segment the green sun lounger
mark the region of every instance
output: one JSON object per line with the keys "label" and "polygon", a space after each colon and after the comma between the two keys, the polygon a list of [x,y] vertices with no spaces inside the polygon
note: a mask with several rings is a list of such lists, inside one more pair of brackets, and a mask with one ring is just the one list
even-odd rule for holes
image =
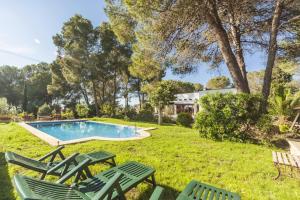
{"label": "green sun lounger", "polygon": [[[187,186],[180,194],[176,200],[240,200],[240,196],[238,194],[227,191],[223,189],[217,188],[210,185],[205,184],[195,180],[192,180]],[[162,199],[162,195],[163,189],[159,187],[157,187],[153,193],[150,199],[151,200],[160,200]]]}
{"label": "green sun lounger", "polygon": [[[94,200],[103,199],[107,200],[116,199],[125,199],[125,193],[143,181],[149,181],[155,186],[155,181],[154,176],[155,170],[142,164],[135,162],[130,162],[114,167],[94,176],[90,174],[88,167],[91,161],[90,159],[86,159],[62,177],[55,183],[36,179],[21,175],[15,175],[13,179],[14,184],[21,198],[25,200],[33,199],[38,200],[51,199],[62,200],[77,199]],[[73,176],[73,182],[70,187],[64,183],[71,178]],[[79,181],[82,174],[85,174],[88,178],[83,181]]]}
{"label": "green sun lounger", "polygon": [[[38,172],[42,174],[40,178],[43,179],[47,175],[62,176],[80,162],[81,162],[85,159],[90,159],[90,166],[99,163],[107,163],[113,166],[116,166],[115,159],[114,161],[115,155],[111,153],[103,151],[87,153],[88,154],[82,154],[76,153],[67,158],[66,159],[61,150],[65,147],[61,146],[37,160],[26,157],[13,152],[9,151],[5,153],[5,158],[7,162],[13,164],[18,165],[31,170]],[[60,161],[54,160],[58,157],[60,157]],[[46,160],[50,160],[47,163]]]}

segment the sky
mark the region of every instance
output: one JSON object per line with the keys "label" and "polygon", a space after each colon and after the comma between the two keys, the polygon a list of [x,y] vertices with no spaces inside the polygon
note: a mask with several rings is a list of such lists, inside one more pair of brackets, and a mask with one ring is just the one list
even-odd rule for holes
{"label": "sky", "polygon": [[[97,26],[104,21],[109,21],[104,12],[105,3],[101,0],[15,0],[0,0],[1,4],[0,11],[0,26],[2,27],[0,33],[0,65],[11,65],[19,67],[23,67],[29,64],[34,64],[42,61],[50,63],[56,58],[56,49],[52,41],[52,36],[60,32],[64,22],[74,15],[79,14],[92,21],[93,25]],[[200,64],[197,72],[186,76],[175,76],[168,70],[165,79],[173,79],[200,83],[205,84],[211,77],[220,75],[220,73],[209,71],[207,64]],[[254,51],[252,55],[246,55],[246,62],[248,71],[253,71],[261,69],[265,66],[265,57],[263,53]],[[221,75],[225,75],[229,76],[228,72],[224,66],[221,69]]]}

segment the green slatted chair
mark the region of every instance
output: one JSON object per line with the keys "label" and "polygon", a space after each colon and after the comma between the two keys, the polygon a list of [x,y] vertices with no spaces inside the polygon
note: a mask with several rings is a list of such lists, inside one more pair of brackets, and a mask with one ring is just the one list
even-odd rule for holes
{"label": "green slatted chair", "polygon": [[240,200],[240,196],[238,194],[234,193],[218,188],[199,182],[195,180],[192,180],[178,197],[176,200]]}
{"label": "green slatted chair", "polygon": [[[107,163],[113,166],[116,166],[115,159],[116,155],[105,151],[93,152],[85,154],[80,154],[78,153],[74,154],[66,159],[61,150],[65,147],[61,146],[54,150],[37,160],[26,157],[13,152],[9,151],[5,153],[5,158],[7,162],[13,164],[18,165],[31,170],[41,173],[40,179],[44,179],[47,174],[57,176],[61,176],[65,174],[68,170],[72,168],[80,162],[86,159],[91,159],[90,165],[93,165],[97,163]],[[60,159],[60,161],[55,161],[56,157]],[[45,161],[48,160],[48,162]]]}
{"label": "green slatted chair", "polygon": [[[238,194],[227,191],[223,189],[217,188],[210,185],[205,184],[195,180],[192,180],[187,186],[180,194],[176,200],[240,200],[240,196]],[[163,189],[157,188],[152,195],[150,199],[151,200],[160,200],[162,196],[162,193]]]}
{"label": "green slatted chair", "polygon": [[[33,199],[38,200],[54,199],[58,200],[79,199],[93,199],[91,200],[102,199],[108,200],[113,199],[125,199],[124,193],[135,187],[140,183],[144,181],[150,182],[156,186],[154,176],[155,170],[142,164],[135,162],[129,162],[112,168],[97,175],[93,176],[90,173],[88,167],[91,161],[90,159],[86,159],[78,165],[68,172],[55,183],[36,179],[20,175],[15,175],[13,181],[16,188],[21,198],[25,200]],[[68,186],[63,184],[73,176],[75,176],[72,186]],[[84,173],[88,178],[82,181],[80,179]]]}

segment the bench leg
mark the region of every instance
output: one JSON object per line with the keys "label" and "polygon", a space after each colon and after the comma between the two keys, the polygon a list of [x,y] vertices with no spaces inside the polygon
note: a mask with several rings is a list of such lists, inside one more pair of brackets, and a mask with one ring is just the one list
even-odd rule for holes
{"label": "bench leg", "polygon": [[277,164],[275,164],[275,168],[276,167],[278,171],[278,175],[273,179],[276,180],[280,177],[281,173],[280,166]]}

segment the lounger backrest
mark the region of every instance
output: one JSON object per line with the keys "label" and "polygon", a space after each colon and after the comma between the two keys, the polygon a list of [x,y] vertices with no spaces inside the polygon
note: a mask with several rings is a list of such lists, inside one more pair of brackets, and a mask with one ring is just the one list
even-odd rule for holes
{"label": "lounger backrest", "polygon": [[10,163],[18,165],[28,169],[34,170],[40,172],[45,172],[43,171],[47,170],[47,164],[39,161],[37,161],[33,159],[20,155],[9,151],[5,153],[5,158],[8,163]]}

